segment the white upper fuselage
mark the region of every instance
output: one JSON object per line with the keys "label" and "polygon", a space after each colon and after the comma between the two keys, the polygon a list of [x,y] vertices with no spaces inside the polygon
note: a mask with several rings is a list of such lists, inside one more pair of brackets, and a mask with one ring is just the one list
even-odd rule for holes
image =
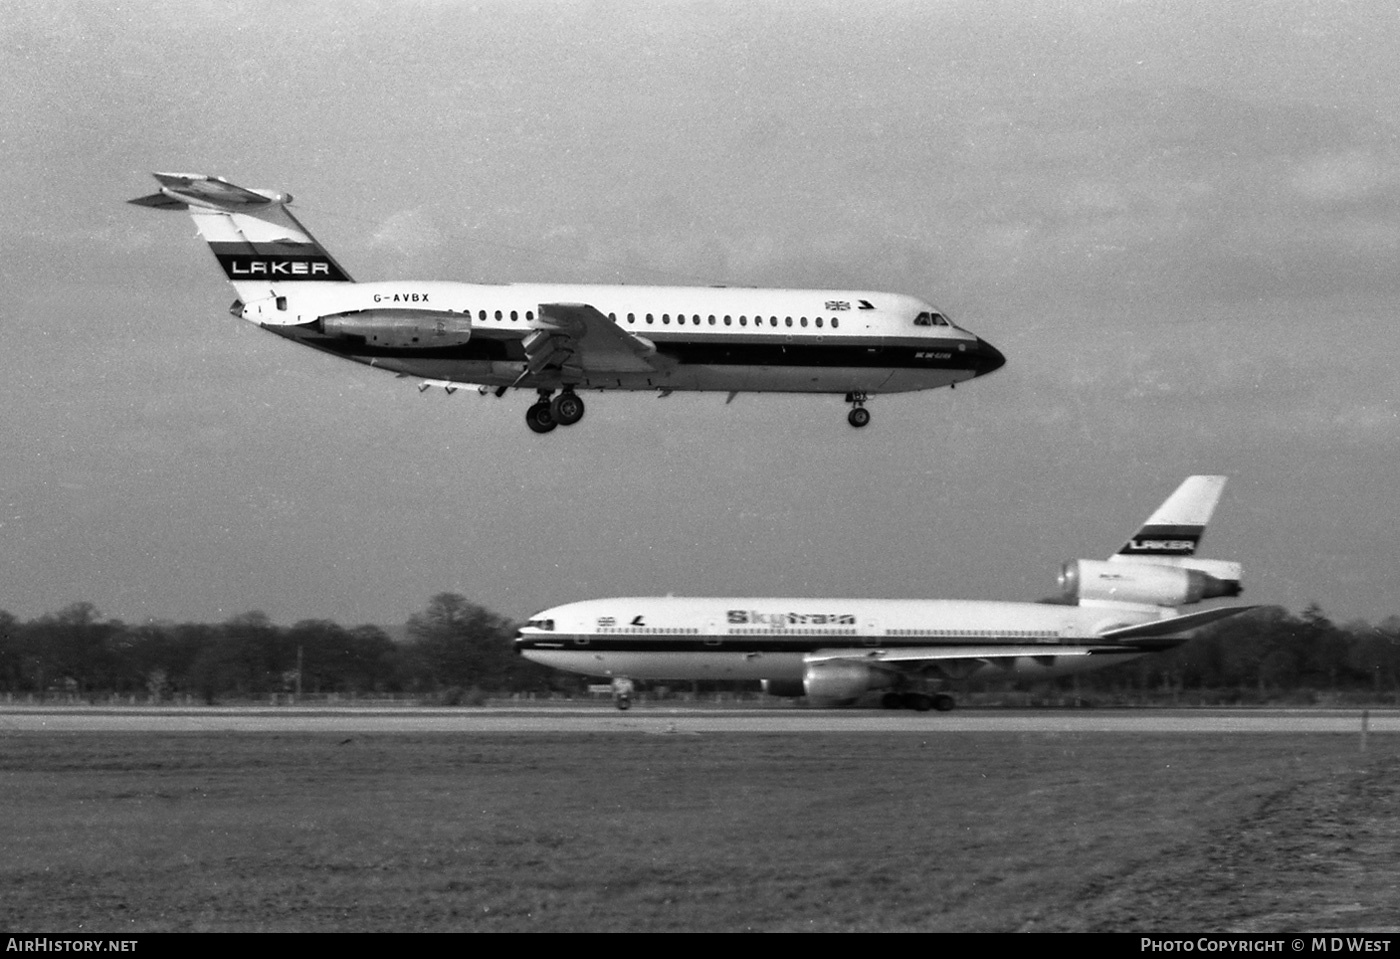
{"label": "white upper fuselage", "polygon": [[[492,285],[431,281],[404,281],[361,283],[281,282],[271,276],[237,281],[245,319],[311,345],[394,372],[442,381],[542,387],[813,392],[899,392],[951,385],[1000,367],[1004,360],[994,348],[951,323],[931,305],[908,295],[876,292],[745,288],[519,284]],[[557,372],[543,371],[520,380],[526,355],[521,344],[532,331],[551,328],[540,314],[542,304],[586,304],[607,317],[617,328],[650,344],[665,361],[655,370],[589,372],[586,368],[565,385]],[[371,311],[387,314],[397,310],[431,312],[470,322],[470,341],[436,351],[430,338],[406,348],[376,350],[318,335],[305,328],[322,317]]]}
{"label": "white upper fuselage", "polygon": [[1044,656],[1109,643],[1096,638],[1108,630],[1171,617],[1173,610],[1122,609],[1011,602],[898,599],[620,597],[571,603],[536,613],[519,632],[516,647],[527,658],[557,668],[588,675],[663,680],[713,679],[801,681],[805,656],[818,650],[890,650],[899,648],[966,647],[969,651],[995,646],[1044,648]]}

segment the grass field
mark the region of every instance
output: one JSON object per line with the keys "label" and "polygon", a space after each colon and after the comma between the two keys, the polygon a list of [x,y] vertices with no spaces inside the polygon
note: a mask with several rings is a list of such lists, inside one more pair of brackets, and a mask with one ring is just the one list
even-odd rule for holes
{"label": "grass field", "polygon": [[1384,738],[1364,757],[1339,736],[1044,734],[450,735],[112,734],[9,733],[0,738],[0,781],[7,813],[0,822],[0,925],[6,932],[529,930],[1362,931],[1400,930],[1400,764]]}

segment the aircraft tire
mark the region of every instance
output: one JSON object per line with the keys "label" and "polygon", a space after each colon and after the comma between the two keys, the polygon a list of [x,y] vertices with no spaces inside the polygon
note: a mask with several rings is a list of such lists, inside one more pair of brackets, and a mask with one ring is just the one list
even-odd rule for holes
{"label": "aircraft tire", "polygon": [[583,418],[585,407],[583,400],[570,390],[565,390],[549,404],[551,417],[558,425],[569,426],[578,422]]}
{"label": "aircraft tire", "polygon": [[616,697],[615,704],[617,709],[621,711],[625,711],[629,709],[631,704],[630,697],[624,696]]}
{"label": "aircraft tire", "polygon": [[933,697],[933,708],[938,711],[945,712],[953,710],[956,704],[954,698],[946,694],[938,694]]}
{"label": "aircraft tire", "polygon": [[919,712],[927,712],[933,705],[933,701],[931,697],[921,693],[915,693],[907,695],[906,704],[909,708]]}
{"label": "aircraft tire", "polygon": [[864,428],[870,421],[871,415],[869,411],[862,407],[854,407],[848,414],[848,421],[851,426],[857,428]]}
{"label": "aircraft tire", "polygon": [[904,698],[901,694],[893,692],[886,692],[881,698],[881,707],[885,709],[899,709],[903,707],[904,703]]}
{"label": "aircraft tire", "polygon": [[539,402],[527,408],[526,421],[529,428],[536,433],[546,433],[552,431],[557,425],[550,412],[550,404],[546,402]]}

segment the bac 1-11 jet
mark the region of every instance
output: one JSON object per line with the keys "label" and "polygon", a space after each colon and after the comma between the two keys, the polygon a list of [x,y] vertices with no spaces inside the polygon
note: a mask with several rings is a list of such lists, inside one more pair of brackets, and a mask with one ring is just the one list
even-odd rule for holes
{"label": "bac 1-11 jet", "polygon": [[864,404],[872,395],[947,387],[1001,368],[1003,354],[925,302],[907,295],[872,291],[560,284],[482,284],[417,280],[356,282],[289,211],[290,194],[243,188],[215,176],[156,172],[160,192],[129,201],[146,207],[189,212],[238,295],[231,313],[294,342],[421,381],[420,389],[472,387],[502,395],[511,388],[535,390],[539,398],[526,412],[527,425],[538,434],[577,423],[585,413],[581,390],[681,391],[824,393],[845,395],[850,425],[862,428],[871,418]]}
{"label": "bac 1-11 jet", "polygon": [[1178,615],[1177,607],[1242,593],[1240,563],[1196,558],[1196,549],[1225,484],[1224,476],[1189,476],[1121,549],[1105,561],[1079,559],[1064,564],[1059,579],[1066,604],[908,599],[733,598],[634,597],[578,601],[539,612],[517,633],[516,650],[531,660],[584,675],[612,678],[616,705],[628,708],[635,680],[761,680],[765,691],[778,696],[806,696],[811,706],[846,706],[877,692],[885,708],[952,710],[955,701],[945,688],[952,681],[1001,678],[1047,678],[1109,665],[1183,644],[1196,629],[1255,607],[1227,606]]}

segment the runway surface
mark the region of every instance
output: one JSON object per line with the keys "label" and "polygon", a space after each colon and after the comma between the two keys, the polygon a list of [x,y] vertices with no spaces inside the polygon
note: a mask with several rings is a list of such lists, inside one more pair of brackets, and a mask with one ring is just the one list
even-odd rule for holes
{"label": "runway surface", "polygon": [[[863,710],[749,709],[639,705],[625,712],[597,704],[570,706],[509,705],[468,708],[371,707],[331,708],[320,706],[268,707],[150,707],[0,706],[0,735],[16,732],[168,732],[485,733],[635,733],[663,735],[717,733],[1059,732],[1064,733],[1359,733],[1363,725],[1363,710],[1184,709],[1174,710],[970,710],[947,713]],[[1369,710],[1364,713],[1364,724],[1371,733],[1400,733],[1400,710]]]}

